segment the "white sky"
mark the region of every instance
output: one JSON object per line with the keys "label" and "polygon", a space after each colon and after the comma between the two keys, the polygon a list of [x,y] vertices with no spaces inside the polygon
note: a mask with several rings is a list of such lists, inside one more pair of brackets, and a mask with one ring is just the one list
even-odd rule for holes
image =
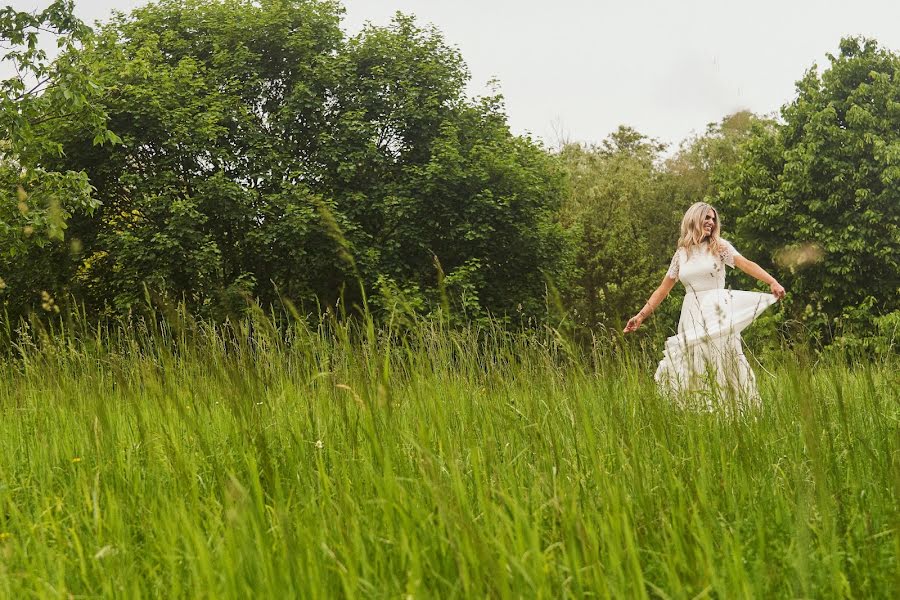
{"label": "white sky", "polygon": [[[345,30],[355,34],[366,21],[385,26],[395,11],[416,14],[421,24],[434,24],[443,32],[448,43],[459,48],[472,74],[471,95],[487,93],[486,81],[497,77],[506,100],[510,123],[515,133],[530,133],[554,147],[560,138],[597,144],[621,123],[673,144],[735,110],[748,109],[758,113],[771,113],[794,97],[794,83],[812,64],[827,65],[827,52],[836,52],[840,37],[860,34],[875,38],[885,47],[900,52],[900,2],[896,0],[761,0],[739,3],[726,0],[346,0]],[[108,17],[113,7],[127,11],[145,0],[76,0],[77,14],[88,22]],[[31,10],[48,4],[50,0],[11,0],[18,10]]]}

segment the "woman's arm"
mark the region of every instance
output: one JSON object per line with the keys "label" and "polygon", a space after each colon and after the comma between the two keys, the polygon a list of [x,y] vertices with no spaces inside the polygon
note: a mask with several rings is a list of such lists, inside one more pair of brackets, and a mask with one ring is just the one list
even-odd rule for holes
{"label": "woman's arm", "polygon": [[629,333],[638,329],[643,322],[659,305],[668,295],[675,285],[676,280],[666,275],[660,285],[653,293],[643,308],[633,317],[628,322],[623,333]]}
{"label": "woman's arm", "polygon": [[785,296],[785,288],[779,284],[777,280],[756,263],[736,254],[734,257],[734,263],[737,268],[757,279],[769,285],[772,293],[779,301]]}

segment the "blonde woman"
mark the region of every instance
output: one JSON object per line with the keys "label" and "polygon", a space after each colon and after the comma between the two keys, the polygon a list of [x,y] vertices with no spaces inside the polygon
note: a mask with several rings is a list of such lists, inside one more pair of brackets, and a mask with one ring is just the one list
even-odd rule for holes
{"label": "blonde woman", "polygon": [[[758,265],[740,255],[729,242],[720,238],[720,225],[717,211],[708,203],[696,202],[689,208],[682,219],[680,239],[666,276],[642,309],[628,321],[624,333],[634,332],[666,297],[679,279],[685,286],[686,292],[676,335],[666,341],[663,358],[654,377],[663,390],[679,394],[701,391],[710,405],[716,395],[708,392],[721,391],[754,401],[758,398],[754,374],[742,350],[740,332],[765,309],[784,297],[785,289],[768,273]],[[771,294],[725,289],[725,265],[735,267],[769,285]]]}

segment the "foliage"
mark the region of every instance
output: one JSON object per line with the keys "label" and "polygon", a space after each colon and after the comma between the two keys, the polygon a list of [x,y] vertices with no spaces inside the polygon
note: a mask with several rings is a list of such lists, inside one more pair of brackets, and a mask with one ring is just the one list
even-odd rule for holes
{"label": "foliage", "polygon": [[827,343],[845,329],[860,333],[875,331],[874,316],[900,309],[900,80],[897,55],[878,47],[873,40],[847,38],[841,41],[839,56],[829,55],[830,65],[820,76],[814,67],[797,83],[798,97],[781,111],[784,124],[774,128],[756,128],[743,158],[734,169],[723,175],[718,201],[736,220],[738,244],[761,258],[765,266],[776,266],[790,293],[786,302],[791,316]]}
{"label": "foliage", "polygon": [[[773,128],[773,122],[748,112],[738,112],[709,125],[704,134],[684,141],[674,155],[664,159],[665,146],[627,127],[621,127],[598,147],[591,148],[575,145],[564,146],[559,156],[568,176],[567,196],[561,209],[561,219],[568,228],[576,256],[577,274],[565,294],[582,327],[618,327],[633,315],[660,281],[668,267],[678,234],[681,215],[691,203],[716,196],[718,178],[739,162],[744,146],[756,128]],[[680,287],[672,292],[672,298],[661,306],[657,315],[642,331],[658,338],[666,336],[676,320],[681,291]],[[723,213],[724,235],[729,237],[729,214]]]}
{"label": "foliage", "polygon": [[468,74],[458,52],[446,45],[437,30],[419,28],[411,17],[398,15],[390,27],[371,27],[347,40],[339,27],[340,5],[324,1],[164,0],[116,18],[103,29],[87,57],[108,91],[102,104],[123,143],[115,147],[94,147],[87,131],[76,123],[62,124],[56,131],[67,152],[53,161],[54,168],[86,170],[103,209],[72,224],[82,254],[66,261],[66,290],[95,310],[124,311],[143,302],[146,287],[152,295],[185,300],[200,314],[221,318],[240,308],[250,296],[270,305],[286,298],[307,306],[333,305],[341,295],[349,304],[362,303],[361,294],[394,287],[415,295],[423,308],[439,305],[437,260],[446,274],[446,290],[458,306],[467,302],[479,313],[536,314],[542,306],[546,274],[552,277],[565,250],[555,215],[561,178],[553,162],[537,144],[510,134],[499,95],[472,102],[463,96]]}
{"label": "foliage", "polygon": [[562,207],[562,219],[568,228],[575,244],[577,274],[566,296],[582,327],[595,328],[604,326],[618,328],[639,308],[651,290],[659,283],[667,268],[677,234],[678,210],[661,192],[663,175],[660,166],[660,154],[664,146],[627,127],[621,127],[598,147],[590,148],[571,144],[564,147],[559,156],[569,176],[567,194]]}
{"label": "foliage", "polygon": [[446,276],[445,282],[459,305],[508,315],[540,313],[546,276],[554,277],[565,251],[560,229],[554,221],[562,178],[545,151],[529,140],[510,135],[500,95],[491,96],[473,102],[463,99],[463,85],[469,78],[459,53],[446,45],[438,31],[419,29],[411,18],[398,14],[389,29],[370,26],[350,42],[340,64],[341,82],[335,93],[344,103],[324,154],[330,158],[322,193],[334,199],[352,227],[345,234],[357,251],[360,267],[367,280],[377,273],[431,292],[425,299],[433,305],[436,279],[435,259]]}
{"label": "foliage", "polygon": [[[720,179],[731,171],[741,160],[745,144],[752,138],[754,130],[775,128],[776,122],[748,111],[739,111],[723,117],[719,122],[709,123],[703,135],[696,135],[683,141],[674,155],[665,161],[664,169],[665,173],[664,182],[665,192],[676,206],[685,209],[694,202],[702,200],[713,202],[718,195]],[[729,215],[723,213],[724,224],[727,225]]]}
{"label": "foliage", "polygon": [[[896,313],[900,288],[898,58],[869,40],[848,39],[820,77],[813,69],[798,84],[798,98],[783,110],[783,124],[742,111],[726,117],[664,159],[664,146],[624,126],[597,147],[568,146],[555,156],[527,137],[511,135],[500,93],[469,100],[464,89],[469,77],[462,56],[435,30],[399,13],[388,27],[369,26],[350,39],[340,30],[341,4],[325,0],[164,0],[115,17],[96,36],[72,16],[72,2],[59,0],[38,15],[0,10],[0,30],[18,74],[0,85],[0,187],[7,196],[0,209],[0,284],[12,320],[40,305],[74,299],[92,313],[125,313],[152,297],[164,303],[184,300],[197,315],[220,319],[244,312],[251,297],[268,306],[291,300],[305,312],[346,305],[368,306],[386,316],[397,304],[469,319],[491,315],[510,321],[545,315],[556,291],[586,337],[593,328],[618,328],[642,303],[666,270],[683,208],[705,197],[722,209],[725,237],[784,281],[790,291],[786,312],[772,327],[796,327],[828,342],[840,333],[868,337],[879,328],[875,316]],[[61,52],[52,62],[38,44],[41,28],[55,32]],[[658,321],[666,331],[678,305],[670,300]]]}
{"label": "foliage", "polygon": [[297,170],[310,164],[310,145],[323,126],[331,58],[341,39],[336,8],[327,4],[268,2],[257,8],[246,2],[167,1],[138,8],[130,17],[119,15],[102,30],[89,57],[109,93],[104,100],[111,126],[124,141],[117,147],[94,148],[82,129],[72,125],[57,131],[68,151],[60,164],[86,170],[103,205],[96,215],[72,224],[83,245],[83,254],[69,266],[70,292],[96,310],[123,310],[143,300],[146,286],[153,295],[187,299],[198,311],[222,316],[243,303],[242,295],[271,290],[273,281],[294,298],[341,276],[333,245],[316,212],[317,197],[301,180],[310,176]]}
{"label": "foliage", "polygon": [[[36,14],[17,11],[8,5],[0,10],[0,42],[7,51],[2,57],[3,68],[14,74],[0,83],[0,258],[0,282],[8,290],[4,302],[16,306],[38,300],[30,283],[53,267],[50,246],[64,239],[69,219],[76,211],[89,213],[99,207],[88,178],[79,168],[49,168],[46,158],[63,156],[63,147],[53,134],[60,123],[78,124],[94,145],[118,141],[118,137],[106,128],[106,115],[98,103],[101,91],[94,81],[94,73],[83,59],[83,48],[91,42],[91,30],[73,16],[73,1],[58,0]],[[41,41],[41,33],[55,41],[58,55],[53,61]],[[31,261],[25,254],[31,254],[37,258]]]}

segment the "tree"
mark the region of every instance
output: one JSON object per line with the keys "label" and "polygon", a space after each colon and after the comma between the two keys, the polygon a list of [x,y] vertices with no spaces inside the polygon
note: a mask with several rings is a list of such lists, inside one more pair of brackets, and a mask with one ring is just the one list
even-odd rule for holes
{"label": "tree", "polygon": [[73,127],[59,132],[68,150],[63,163],[87,170],[103,206],[96,216],[80,220],[77,231],[84,244],[84,257],[69,276],[72,292],[97,310],[108,307],[118,311],[143,302],[145,285],[156,294],[187,301],[199,314],[227,314],[248,295],[261,295],[264,302],[274,300],[274,283],[288,297],[304,297],[328,287],[343,270],[315,207],[322,202],[305,183],[315,171],[315,145],[321,131],[328,128],[324,114],[329,103],[331,58],[341,43],[338,7],[326,2],[165,1],[136,9],[130,17],[119,15],[104,27],[88,58],[100,72],[111,127],[119,133],[124,143],[116,148],[93,148],[83,130]]}
{"label": "tree", "polygon": [[560,157],[569,175],[568,193],[562,208],[563,221],[575,239],[577,276],[568,297],[581,326],[592,328],[599,326],[618,327],[639,308],[649,293],[661,279],[668,265],[677,235],[677,208],[661,192],[662,173],[660,155],[665,146],[627,127],[620,127],[598,147],[586,148],[579,145],[567,145],[561,150]]}
{"label": "tree", "polygon": [[839,56],[828,55],[830,66],[820,76],[814,67],[797,83],[797,98],[781,110],[784,123],[776,128],[756,128],[741,162],[723,178],[717,202],[735,216],[739,243],[771,266],[776,264],[789,289],[789,312],[821,334],[827,342],[839,328],[850,325],[872,330],[872,316],[900,309],[900,102],[900,64],[896,55],[879,47],[874,40],[847,37],[841,41]]}
{"label": "tree", "polygon": [[360,271],[369,285],[384,279],[417,295],[426,304],[435,304],[436,259],[445,272],[448,288],[469,311],[485,309],[497,315],[537,314],[542,310],[546,275],[553,276],[564,250],[561,230],[554,221],[561,175],[545,151],[529,140],[511,135],[499,94],[472,102],[463,96],[468,73],[458,51],[447,46],[438,30],[419,28],[411,17],[398,14],[390,27],[369,27],[348,42],[339,62],[339,82],[334,94],[339,100],[336,123],[321,150],[327,166],[319,191],[334,200],[346,223],[345,235],[356,252]]}
{"label": "tree", "polygon": [[[0,268],[3,288],[8,290],[4,301],[20,307],[35,303],[38,297],[33,284],[38,275],[45,272],[52,246],[64,240],[69,219],[73,213],[94,211],[98,206],[86,174],[77,169],[49,169],[44,157],[61,157],[64,148],[52,134],[62,124],[76,125],[88,134],[91,145],[118,140],[117,136],[106,128],[106,115],[98,103],[100,91],[93,78],[93,72],[81,59],[83,46],[91,41],[91,30],[74,16],[72,0],[58,0],[44,10],[35,14],[17,11],[8,6],[0,9],[0,39],[7,51],[2,58],[4,68],[15,73],[0,83],[0,188],[4,196],[0,213]],[[56,42],[59,56],[52,60],[40,42],[39,32],[51,35]],[[36,248],[47,248],[39,261],[24,261],[25,254]]]}
{"label": "tree", "polygon": [[385,286],[407,290],[422,307],[439,303],[437,258],[451,292],[477,310],[500,314],[537,313],[542,305],[545,271],[551,274],[565,250],[555,213],[561,176],[555,164],[537,144],[510,134],[499,96],[472,101],[463,96],[468,74],[458,51],[448,46],[437,30],[419,28],[411,17],[398,15],[389,27],[371,27],[347,40],[339,28],[341,7],[333,2],[310,0],[163,0],[117,17],[103,28],[86,56],[106,92],[102,105],[123,143],[115,147],[94,147],[88,130],[72,123],[55,130],[66,154],[47,159],[58,169],[84,169],[103,204],[99,212],[72,220],[84,252],[67,267],[68,290],[93,308],[123,311],[143,301],[145,284],[154,293],[185,301],[200,314],[222,317],[251,295],[268,305],[284,296],[296,302],[332,304],[342,292],[351,304]]}
{"label": "tree", "polygon": [[720,121],[708,124],[704,133],[684,140],[675,154],[666,161],[664,166],[665,176],[663,185],[674,204],[685,209],[694,202],[702,200],[714,202],[718,195],[720,179],[734,168],[741,160],[744,147],[752,137],[755,129],[770,129],[775,127],[775,121],[747,111],[740,111],[724,116]]}

